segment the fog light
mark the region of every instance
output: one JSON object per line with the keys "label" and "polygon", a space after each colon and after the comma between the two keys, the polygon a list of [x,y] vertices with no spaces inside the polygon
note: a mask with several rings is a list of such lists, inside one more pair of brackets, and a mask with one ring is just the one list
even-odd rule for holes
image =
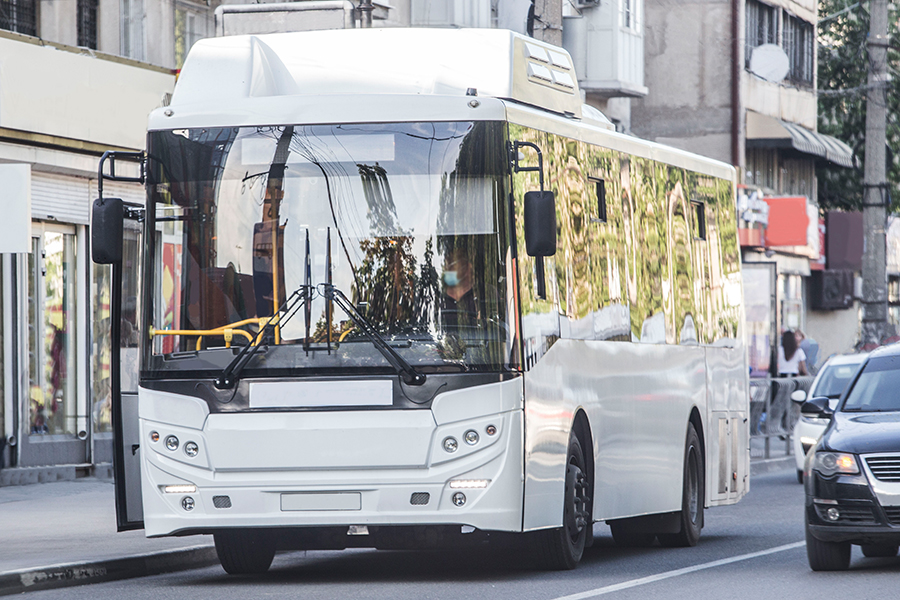
{"label": "fog light", "polygon": [[150,433],[150,438],[151,442],[155,442],[154,443],[159,441],[160,437],[159,433],[155,431],[154,431]]}
{"label": "fog light", "polygon": [[181,484],[179,485],[169,485],[164,487],[164,492],[167,493],[183,494],[188,493],[194,493],[198,490],[195,485],[185,484]]}
{"label": "fog light", "polygon": [[464,506],[466,502],[466,496],[462,492],[458,492],[452,495],[452,501],[455,506],[460,507]]}
{"label": "fog light", "polygon": [[193,510],[195,506],[195,502],[193,498],[189,496],[183,497],[182,504],[183,510],[189,511]]}
{"label": "fog light", "polygon": [[491,436],[495,435],[497,432],[497,428],[493,425],[488,425],[485,430],[488,435]]}
{"label": "fog light", "polygon": [[489,480],[453,480],[449,482],[449,487],[452,489],[483,489],[487,487]]}
{"label": "fog light", "polygon": [[458,447],[458,443],[456,439],[452,437],[448,437],[443,440],[443,449],[449,453],[453,453],[457,451]]}
{"label": "fog light", "polygon": [[825,516],[827,520],[834,522],[838,521],[840,517],[840,513],[838,509],[834,507],[829,507],[825,512]]}
{"label": "fog light", "polygon": [[196,443],[192,441],[187,441],[184,446],[184,450],[185,454],[189,457],[196,457],[199,451],[199,447]]}
{"label": "fog light", "polygon": [[169,435],[165,440],[165,445],[168,450],[173,451],[177,450],[179,445],[179,441],[177,437],[173,435]]}
{"label": "fog light", "polygon": [[464,438],[467,444],[471,445],[475,445],[479,440],[479,436],[477,432],[473,430],[470,430],[465,433]]}

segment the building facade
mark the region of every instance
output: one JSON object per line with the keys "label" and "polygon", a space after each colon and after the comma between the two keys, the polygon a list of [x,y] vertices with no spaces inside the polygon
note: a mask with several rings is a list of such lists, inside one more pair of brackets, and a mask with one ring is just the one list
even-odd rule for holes
{"label": "building facade", "polygon": [[817,202],[816,166],[823,163],[830,168],[852,168],[852,150],[840,141],[817,132],[816,45],[817,2],[813,0],[690,0],[678,4],[678,11],[664,0],[647,0],[645,22],[645,79],[650,93],[632,103],[631,124],[634,134],[735,164],[741,177],[741,237],[748,307],[751,360],[756,375],[774,374],[774,358],[781,330],[800,329],[814,337],[819,334],[846,339],[844,345],[832,340],[828,347],[840,352],[851,348],[857,337],[858,320],[852,307],[823,308],[814,301],[816,272],[828,268]]}
{"label": "building facade", "polygon": [[[0,20],[0,196],[4,218],[0,222],[0,408],[0,484],[22,483],[73,476],[111,462],[111,435],[109,428],[108,272],[90,263],[90,206],[97,193],[98,160],[105,150],[143,150],[147,116],[174,88],[173,70],[97,50],[104,35],[98,16],[105,3],[50,3],[41,9],[39,22],[30,11],[35,4],[17,0],[2,5],[16,9]],[[143,202],[143,188],[138,184],[107,184],[106,193],[134,202]],[[135,165],[121,166],[137,176]]]}

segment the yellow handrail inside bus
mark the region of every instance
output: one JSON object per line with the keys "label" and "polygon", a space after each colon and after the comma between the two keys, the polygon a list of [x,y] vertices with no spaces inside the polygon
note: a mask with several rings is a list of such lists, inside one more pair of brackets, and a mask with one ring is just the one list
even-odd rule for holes
{"label": "yellow handrail inside bus", "polygon": [[235,329],[228,327],[211,330],[158,330],[151,327],[149,334],[151,339],[155,336],[160,335],[164,336],[169,335],[186,335],[190,336],[194,335],[199,336],[197,340],[196,349],[199,350],[202,340],[204,336],[224,336],[226,343],[226,347],[229,347],[235,333],[242,335],[247,338],[248,342],[253,343],[255,337],[250,333],[239,329]]}

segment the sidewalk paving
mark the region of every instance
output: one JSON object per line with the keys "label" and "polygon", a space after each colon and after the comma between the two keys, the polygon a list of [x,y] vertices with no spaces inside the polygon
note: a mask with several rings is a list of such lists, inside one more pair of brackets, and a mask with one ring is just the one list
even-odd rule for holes
{"label": "sidewalk paving", "polygon": [[111,480],[85,478],[71,481],[0,487],[0,595],[126,578],[217,564],[211,536],[196,536],[146,539],[143,531],[116,532],[114,488]]}
{"label": "sidewalk paving", "polygon": [[[114,490],[113,481],[106,479],[84,478],[75,480],[15,486],[0,486],[0,596],[30,591],[144,576],[218,564],[211,535],[147,539],[142,530],[116,533]],[[771,442],[769,457],[765,457],[763,440],[754,438],[751,442],[751,475],[794,468],[793,459],[785,442],[776,439]]]}

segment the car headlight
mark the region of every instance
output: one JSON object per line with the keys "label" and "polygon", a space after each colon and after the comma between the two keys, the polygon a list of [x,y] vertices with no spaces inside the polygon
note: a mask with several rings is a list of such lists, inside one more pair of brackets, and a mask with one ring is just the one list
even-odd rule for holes
{"label": "car headlight", "polygon": [[860,471],[855,456],[847,453],[823,452],[816,452],[813,464],[813,469],[825,476],[830,476],[838,473],[847,474],[858,474]]}

